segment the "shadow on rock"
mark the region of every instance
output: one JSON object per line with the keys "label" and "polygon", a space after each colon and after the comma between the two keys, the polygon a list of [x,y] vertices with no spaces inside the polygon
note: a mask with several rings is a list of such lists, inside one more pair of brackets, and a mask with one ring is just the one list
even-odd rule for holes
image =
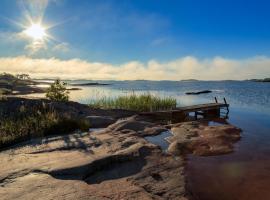
{"label": "shadow on rock", "polygon": [[97,184],[107,180],[117,179],[131,176],[139,173],[146,164],[146,160],[145,157],[150,154],[149,149],[143,147],[137,152],[133,152],[129,154],[121,154],[111,155],[95,160],[88,164],[76,167],[58,170],[50,172],[48,173],[55,178],[65,180],[80,180],[84,181],[89,184]]}

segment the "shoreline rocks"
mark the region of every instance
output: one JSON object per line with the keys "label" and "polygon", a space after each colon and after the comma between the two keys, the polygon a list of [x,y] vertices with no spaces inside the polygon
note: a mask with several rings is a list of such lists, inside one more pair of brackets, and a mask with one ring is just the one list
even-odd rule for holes
{"label": "shoreline rocks", "polygon": [[[42,141],[38,140],[29,141],[28,143],[0,153],[1,164],[0,162],[0,193],[2,199],[109,199],[176,199],[185,200],[185,192],[184,161],[181,157],[176,158],[171,155],[163,153],[159,147],[148,142],[135,130],[133,125],[119,126],[119,122],[117,125],[106,128],[102,132],[79,133],[62,136],[44,138]],[[149,124],[144,124],[146,128]],[[144,130],[143,125],[140,130]]]}
{"label": "shoreline rocks", "polygon": [[187,153],[191,153],[195,155],[204,156],[208,156],[225,154],[233,152],[233,144],[242,138],[240,137],[241,129],[238,128],[231,125],[209,126],[199,122],[185,122],[173,126],[171,130],[174,136],[169,137],[168,140],[171,143],[167,151],[175,155],[182,155]]}
{"label": "shoreline rocks", "polygon": [[[15,146],[0,152],[0,192],[1,198],[5,200],[12,199],[71,199],[116,199],[169,200],[174,199],[185,200],[189,198],[186,189],[185,164],[185,154],[193,154],[201,156],[208,156],[229,153],[233,151],[233,144],[239,140],[241,130],[231,125],[210,126],[200,121],[172,124],[164,126],[156,122],[145,121],[134,112],[121,110],[108,110],[94,109],[75,102],[61,103],[44,100],[17,98],[12,97],[0,102],[0,106],[6,112],[19,108],[23,102],[26,108],[35,105],[47,104],[52,106],[55,110],[63,115],[86,120],[92,123],[92,127],[104,127],[103,130],[80,133],[80,132],[64,135],[58,135],[31,140]],[[157,135],[170,129],[173,135],[167,138],[170,144],[166,153],[160,147],[147,141],[144,137]]]}

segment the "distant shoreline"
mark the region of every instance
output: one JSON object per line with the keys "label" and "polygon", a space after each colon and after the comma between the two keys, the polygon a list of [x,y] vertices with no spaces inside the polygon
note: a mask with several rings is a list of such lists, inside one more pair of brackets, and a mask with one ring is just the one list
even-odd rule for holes
{"label": "distant shoreline", "polygon": [[270,78],[265,78],[263,79],[251,79],[247,81],[258,82],[270,82]]}
{"label": "distant shoreline", "polygon": [[102,83],[92,82],[94,83],[85,83],[71,84],[68,85],[72,86],[103,86],[110,85],[112,84]]}

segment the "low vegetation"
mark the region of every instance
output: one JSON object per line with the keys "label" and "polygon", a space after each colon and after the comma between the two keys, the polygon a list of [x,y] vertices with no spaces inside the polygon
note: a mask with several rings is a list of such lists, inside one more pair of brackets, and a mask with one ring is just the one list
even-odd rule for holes
{"label": "low vegetation", "polygon": [[161,97],[155,96],[151,94],[144,94],[140,95],[134,94],[130,94],[132,95],[120,96],[116,98],[106,97],[99,98],[98,100],[93,101],[90,105],[91,107],[107,109],[123,109],[137,111],[143,112],[144,111],[153,111],[164,110],[168,110],[172,109],[176,107],[176,99],[175,99],[171,97]]}
{"label": "low vegetation", "polygon": [[53,101],[58,101],[65,102],[69,100],[69,92],[66,87],[67,84],[65,82],[61,82],[58,78],[47,90],[46,95],[47,98]]}
{"label": "low vegetation", "polygon": [[55,134],[64,134],[79,129],[84,131],[89,129],[89,124],[83,121],[79,120],[75,120],[70,118],[66,118],[58,115],[54,110],[49,107],[45,106],[39,106],[26,109],[23,105],[17,110],[12,113],[0,113],[0,148],[6,147],[14,144],[20,142],[28,140],[32,138],[40,137]]}
{"label": "low vegetation", "polygon": [[266,78],[262,79],[251,79],[251,81],[256,82],[270,82],[270,78]]}

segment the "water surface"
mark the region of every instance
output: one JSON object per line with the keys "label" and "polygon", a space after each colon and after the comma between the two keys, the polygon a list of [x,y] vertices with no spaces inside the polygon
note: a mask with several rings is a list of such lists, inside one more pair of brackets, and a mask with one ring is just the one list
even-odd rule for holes
{"label": "water surface", "polygon": [[[225,96],[230,106],[230,110],[228,122],[242,129],[242,139],[235,146],[235,152],[227,155],[206,157],[189,156],[187,167],[189,189],[195,199],[206,200],[263,200],[270,199],[270,98],[270,83],[263,83],[243,81],[196,81],[192,82],[170,81],[99,81],[99,82],[112,84],[108,86],[81,87],[83,90],[71,91],[71,100],[78,101],[82,103],[89,103],[98,98],[105,96],[114,97],[120,95],[126,95],[133,92],[138,93],[151,93],[160,96],[176,97],[178,105],[182,106],[203,103],[214,102],[214,97],[216,97],[221,101]],[[185,92],[196,91],[200,90],[212,90],[212,93],[195,96],[191,95],[185,95]],[[165,143],[158,139],[158,142],[164,149]],[[90,81],[71,81],[74,83],[82,83]]]}

